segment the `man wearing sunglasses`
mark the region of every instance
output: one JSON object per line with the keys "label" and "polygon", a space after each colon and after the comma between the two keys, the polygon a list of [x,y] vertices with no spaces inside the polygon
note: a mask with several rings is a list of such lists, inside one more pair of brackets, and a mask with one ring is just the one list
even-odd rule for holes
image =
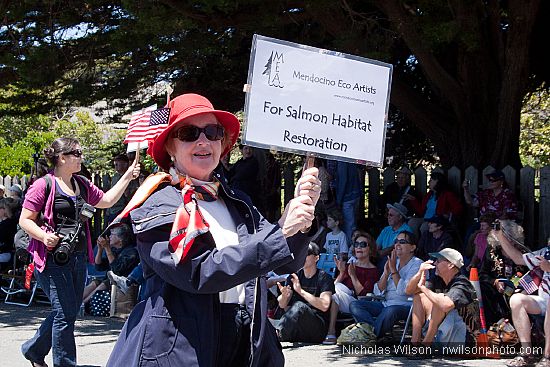
{"label": "man wearing sunglasses", "polygon": [[[457,347],[466,343],[474,342],[473,332],[479,329],[479,306],[475,289],[471,283],[460,271],[464,264],[462,255],[456,249],[446,248],[438,252],[429,255],[436,260],[429,260],[421,264],[418,272],[410,281],[407,287],[407,292],[414,293],[413,304],[412,329],[411,343],[417,346],[421,341],[424,346],[431,346],[435,343],[442,346]],[[435,268],[437,276],[441,277],[446,287],[442,293],[437,293],[426,287],[427,272]],[[419,359],[427,356],[417,355]],[[424,333],[424,339],[420,339]]]}

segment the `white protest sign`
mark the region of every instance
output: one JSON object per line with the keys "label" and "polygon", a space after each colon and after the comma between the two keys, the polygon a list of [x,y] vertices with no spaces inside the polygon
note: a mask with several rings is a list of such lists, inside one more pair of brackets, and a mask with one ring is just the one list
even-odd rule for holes
{"label": "white protest sign", "polygon": [[255,35],[253,41],[249,70],[247,95],[245,107],[245,125],[243,131],[243,142],[248,145],[296,153],[309,154],[316,156],[377,166],[381,166],[383,162],[385,136],[392,70],[392,65],[364,58]]}
{"label": "white protest sign", "polygon": [[148,142],[146,141],[144,141],[140,143],[132,142],[128,143],[127,148],[127,153],[134,152],[138,150],[138,146],[140,150],[143,149],[147,149],[148,147]]}

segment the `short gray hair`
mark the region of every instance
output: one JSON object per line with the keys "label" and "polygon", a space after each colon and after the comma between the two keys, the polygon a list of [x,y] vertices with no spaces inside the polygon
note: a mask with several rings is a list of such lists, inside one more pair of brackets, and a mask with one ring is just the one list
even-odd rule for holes
{"label": "short gray hair", "polygon": [[117,236],[121,239],[122,245],[122,247],[126,247],[128,245],[133,243],[134,241],[134,236],[130,226],[124,223],[122,223],[115,226],[111,229],[111,233],[116,232]]}

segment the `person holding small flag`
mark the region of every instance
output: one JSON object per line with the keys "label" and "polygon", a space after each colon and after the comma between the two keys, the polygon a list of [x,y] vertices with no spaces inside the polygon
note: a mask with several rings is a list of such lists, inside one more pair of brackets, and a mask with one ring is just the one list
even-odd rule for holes
{"label": "person holding small flag", "polygon": [[294,273],[303,265],[307,254],[309,240],[305,233],[314,220],[314,208],[321,192],[317,168],[306,169],[298,182],[297,196],[289,202],[280,220],[273,224],[266,221],[242,192],[230,188],[224,176],[220,158],[228,153],[237,140],[241,126],[236,116],[228,112],[215,109],[207,98],[196,94],[182,94],[168,103],[168,119],[165,129],[150,142],[148,152],[163,171],[147,178],[122,213],[115,219],[114,223],[128,219],[132,221],[147,287],[146,299],[135,307],[124,327],[106,366],[283,366],[284,358],[274,329],[267,319],[267,290],[265,274],[272,270],[281,273]]}
{"label": "person holding small flag", "polygon": [[[532,365],[536,359],[533,353],[531,338],[531,322],[528,315],[545,315],[544,327],[545,339],[544,356],[536,365],[536,367],[550,367],[550,310],[548,301],[550,294],[550,245],[537,251],[522,253],[517,247],[524,248],[524,237],[523,228],[512,220],[497,220],[490,235],[496,239],[507,256],[519,265],[527,265],[530,270],[530,281],[525,282],[525,276],[520,283],[527,293],[538,292],[534,294],[514,293],[510,299],[510,305],[514,327],[515,327],[524,353],[518,355],[506,365],[514,367]],[[542,279],[537,275],[543,272]]]}
{"label": "person holding small flag", "polygon": [[44,359],[51,349],[54,366],[77,366],[76,346],[74,333],[75,323],[82,301],[86,277],[86,259],[90,263],[94,262],[88,218],[83,215],[84,211],[92,214],[90,207],[105,209],[111,207],[119,200],[130,181],[138,177],[141,168],[137,159],[127,169],[116,185],[105,193],[85,177],[78,174],[82,169],[83,153],[79,141],[71,137],[62,137],[54,140],[50,146],[44,149],[44,154],[53,167],[46,175],[36,180],[29,189],[25,197],[19,223],[22,229],[30,235],[30,241],[27,249],[33,258],[34,274],[41,288],[50,300],[52,311],[43,322],[33,337],[24,343],[21,348],[22,355],[35,367],[47,367]]}

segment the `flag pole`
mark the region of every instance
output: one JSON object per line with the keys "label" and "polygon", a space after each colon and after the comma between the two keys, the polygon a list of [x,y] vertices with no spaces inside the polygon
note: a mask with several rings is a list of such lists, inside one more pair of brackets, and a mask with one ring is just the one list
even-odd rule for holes
{"label": "flag pole", "polygon": [[[305,171],[310,168],[314,166],[315,161],[315,157],[312,152],[307,152],[306,154],[306,158],[303,166],[301,176],[303,176]],[[299,185],[298,184],[295,188],[295,197],[297,197],[299,195],[300,189]]]}
{"label": "flag pole", "polygon": [[168,83],[166,90],[166,106],[169,107],[170,100],[170,96],[173,91],[173,89]]}

